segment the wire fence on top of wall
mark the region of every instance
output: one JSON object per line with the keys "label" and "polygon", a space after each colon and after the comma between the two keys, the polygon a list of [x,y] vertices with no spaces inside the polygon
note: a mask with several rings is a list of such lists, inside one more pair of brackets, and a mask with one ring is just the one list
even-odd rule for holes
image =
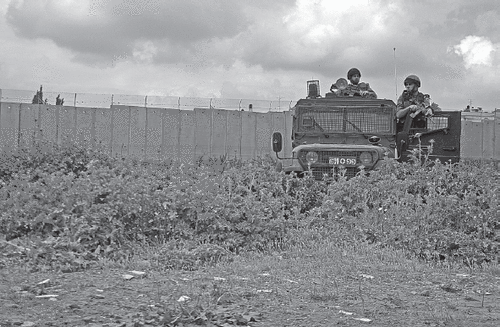
{"label": "wire fence on top of wall", "polygon": [[[96,108],[108,108],[114,105],[121,105],[151,108],[167,108],[191,110],[195,108],[205,108],[247,111],[264,112],[272,111],[277,112],[286,111],[295,105],[296,100],[288,100],[279,98],[274,100],[240,99],[212,98],[190,97],[144,95],[110,94],[76,93],[44,91],[40,103],[55,105],[58,98],[64,101],[65,106]],[[24,90],[0,89],[0,102],[31,103],[38,92]]]}

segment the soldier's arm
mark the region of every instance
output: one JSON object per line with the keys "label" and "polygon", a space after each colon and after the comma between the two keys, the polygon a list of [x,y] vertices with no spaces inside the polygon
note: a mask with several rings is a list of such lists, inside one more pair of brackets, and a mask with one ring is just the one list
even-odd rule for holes
{"label": "soldier's arm", "polygon": [[425,94],[424,99],[423,105],[424,109],[421,111],[423,111],[425,115],[432,115],[434,111],[432,108],[432,104],[433,102],[431,98],[428,94]]}
{"label": "soldier's arm", "polygon": [[369,84],[370,83],[363,82],[361,83],[360,83],[358,88],[358,92],[362,97],[369,98],[375,98],[376,100],[377,96],[376,93],[372,90]]}
{"label": "soldier's arm", "polygon": [[407,107],[404,107],[403,96],[402,94],[398,99],[397,104],[397,108],[396,117],[399,119],[405,117],[408,113],[416,111],[419,108],[415,105],[411,105]]}
{"label": "soldier's arm", "polygon": [[376,99],[377,97],[377,95],[374,90],[370,88],[372,87],[368,87],[368,91],[367,89],[366,94],[365,96],[367,97]]}
{"label": "soldier's arm", "polygon": [[404,107],[403,100],[403,95],[402,95],[398,98],[397,103],[397,107],[396,117],[399,119],[405,116],[406,116],[407,112]]}

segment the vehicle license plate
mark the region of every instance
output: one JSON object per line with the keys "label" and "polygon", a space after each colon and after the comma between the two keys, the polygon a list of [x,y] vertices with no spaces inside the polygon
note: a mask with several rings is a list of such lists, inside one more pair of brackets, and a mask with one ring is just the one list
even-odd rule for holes
{"label": "vehicle license plate", "polygon": [[329,164],[341,166],[355,166],[357,163],[356,157],[330,157],[329,160]]}

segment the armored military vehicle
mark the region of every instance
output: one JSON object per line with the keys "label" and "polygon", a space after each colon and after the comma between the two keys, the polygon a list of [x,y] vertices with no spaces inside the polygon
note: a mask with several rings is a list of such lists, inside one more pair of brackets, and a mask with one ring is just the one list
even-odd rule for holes
{"label": "armored military vehicle", "polygon": [[308,96],[299,100],[291,110],[293,119],[292,136],[292,152],[290,156],[279,157],[283,147],[283,135],[279,132],[273,133],[272,140],[273,150],[278,158],[277,170],[282,170],[288,173],[294,172],[300,175],[310,170],[317,180],[327,177],[334,177],[341,173],[349,178],[355,176],[363,166],[365,170],[376,169],[386,158],[394,158],[400,161],[408,161],[413,150],[417,148],[432,161],[439,159],[443,161],[458,162],[460,153],[460,137],[461,121],[460,112],[440,111],[428,116],[418,112],[408,118],[410,122],[404,125],[398,123],[396,117],[396,104],[390,99],[365,98],[361,96],[363,86],[359,85],[359,91],[353,86],[348,87],[347,80],[340,78],[332,87],[333,92],[326,93],[324,97],[320,95],[319,80],[307,81]]}

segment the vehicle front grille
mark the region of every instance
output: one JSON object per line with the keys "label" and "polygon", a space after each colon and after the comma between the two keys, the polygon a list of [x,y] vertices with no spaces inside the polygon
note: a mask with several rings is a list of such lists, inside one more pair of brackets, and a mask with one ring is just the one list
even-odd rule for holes
{"label": "vehicle front grille", "polygon": [[[360,171],[359,166],[361,166],[360,161],[360,154],[365,151],[360,150],[356,151],[349,150],[321,151],[314,151],[319,154],[317,162],[311,165],[311,170],[313,175],[316,180],[321,180],[325,177],[335,179],[341,176],[345,176],[348,179],[356,176],[356,174]],[[353,166],[351,165],[341,166],[335,166],[329,163],[330,158],[334,157],[341,158],[356,158],[357,165]],[[307,166],[307,162],[305,158],[307,151],[305,151],[299,155],[299,159]],[[376,161],[376,154],[370,151],[374,157]]]}

